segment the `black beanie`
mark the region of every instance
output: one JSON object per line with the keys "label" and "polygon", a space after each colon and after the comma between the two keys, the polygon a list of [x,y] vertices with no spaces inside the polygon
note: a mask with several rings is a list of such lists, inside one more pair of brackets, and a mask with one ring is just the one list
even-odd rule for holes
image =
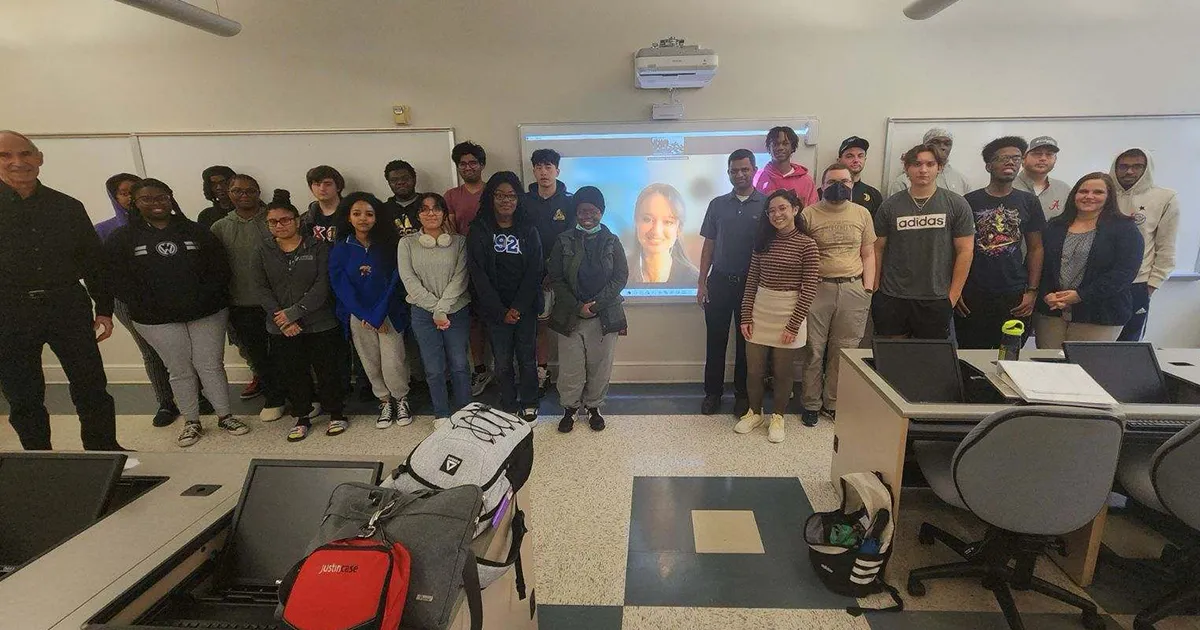
{"label": "black beanie", "polygon": [[576,208],[583,203],[589,203],[599,208],[602,213],[605,209],[605,202],[603,194],[598,188],[591,186],[586,186],[579,189],[573,194],[573,198]]}

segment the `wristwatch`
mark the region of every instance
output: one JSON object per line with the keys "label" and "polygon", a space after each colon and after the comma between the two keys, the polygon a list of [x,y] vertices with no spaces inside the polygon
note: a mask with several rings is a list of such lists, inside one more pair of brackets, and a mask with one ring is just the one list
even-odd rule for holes
{"label": "wristwatch", "polygon": [[1039,292],[1039,287],[1029,287],[1024,291],[1027,293],[1031,292],[1035,294]]}

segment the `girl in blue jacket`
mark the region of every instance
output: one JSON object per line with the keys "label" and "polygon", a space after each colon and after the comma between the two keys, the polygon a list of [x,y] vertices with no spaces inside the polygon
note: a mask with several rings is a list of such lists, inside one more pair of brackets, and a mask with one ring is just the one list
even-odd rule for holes
{"label": "girl in blue jacket", "polygon": [[372,387],[372,392],[380,400],[380,411],[376,426],[380,429],[411,424],[413,420],[408,400],[409,378],[403,335],[408,326],[408,312],[404,290],[397,271],[397,237],[383,203],[371,193],[355,192],[340,201],[335,220],[338,235],[348,235],[338,239],[330,255],[329,264],[331,286],[336,297],[338,318],[349,333]]}

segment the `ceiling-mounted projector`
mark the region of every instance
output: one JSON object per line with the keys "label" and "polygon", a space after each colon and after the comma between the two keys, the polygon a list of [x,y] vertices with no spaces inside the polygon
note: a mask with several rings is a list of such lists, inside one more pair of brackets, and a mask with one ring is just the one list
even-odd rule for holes
{"label": "ceiling-mounted projector", "polygon": [[700,88],[709,84],[716,74],[718,63],[718,56],[713,50],[703,49],[696,45],[686,45],[683,39],[671,37],[636,52],[634,56],[635,86],[642,89],[667,89]]}

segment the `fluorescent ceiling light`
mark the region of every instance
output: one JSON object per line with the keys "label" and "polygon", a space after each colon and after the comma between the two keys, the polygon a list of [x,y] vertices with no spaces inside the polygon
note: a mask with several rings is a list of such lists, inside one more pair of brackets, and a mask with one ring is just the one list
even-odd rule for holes
{"label": "fluorescent ceiling light", "polygon": [[230,37],[239,33],[243,27],[240,23],[195,6],[181,0],[116,0],[122,3],[194,27],[219,36]]}

